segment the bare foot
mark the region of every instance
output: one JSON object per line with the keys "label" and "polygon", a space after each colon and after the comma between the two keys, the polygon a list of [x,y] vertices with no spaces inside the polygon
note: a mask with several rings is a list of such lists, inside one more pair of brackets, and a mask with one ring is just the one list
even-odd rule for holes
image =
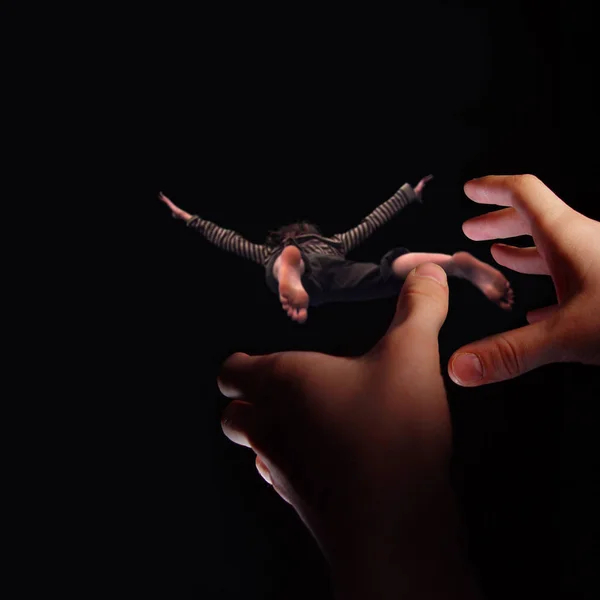
{"label": "bare foot", "polygon": [[298,248],[294,246],[287,246],[281,254],[281,258],[278,275],[279,287],[279,297],[283,308],[291,319],[300,323],[304,323],[307,318],[307,310],[309,302],[309,297],[302,285],[301,280],[301,254]]}
{"label": "bare foot", "polygon": [[458,252],[453,255],[453,263],[463,273],[465,278],[469,280],[485,294],[487,298],[505,310],[511,310],[514,302],[514,293],[509,282],[502,273],[488,264],[479,260],[467,252]]}

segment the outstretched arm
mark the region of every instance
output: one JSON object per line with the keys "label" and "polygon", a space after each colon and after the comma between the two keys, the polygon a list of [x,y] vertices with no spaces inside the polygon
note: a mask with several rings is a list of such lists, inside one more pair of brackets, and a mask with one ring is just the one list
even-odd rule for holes
{"label": "outstretched arm", "polygon": [[177,206],[168,198],[161,192],[159,192],[159,199],[171,210],[173,218],[182,220],[189,221],[193,216]]}
{"label": "outstretched arm", "polygon": [[348,252],[366,240],[377,229],[392,219],[401,210],[412,202],[421,201],[421,197],[422,191],[425,185],[433,176],[429,175],[421,180],[414,189],[407,183],[402,186],[392,197],[375,209],[375,210],[362,220],[360,224],[344,233],[333,236],[342,242],[344,247],[344,251]]}
{"label": "outstretched arm", "polygon": [[188,226],[198,231],[211,243],[222,249],[233,253],[262,265],[263,263],[264,246],[250,242],[234,231],[227,229],[221,227],[212,222],[186,212],[178,207],[168,198],[161,192],[158,198],[169,207],[174,218],[184,220]]}

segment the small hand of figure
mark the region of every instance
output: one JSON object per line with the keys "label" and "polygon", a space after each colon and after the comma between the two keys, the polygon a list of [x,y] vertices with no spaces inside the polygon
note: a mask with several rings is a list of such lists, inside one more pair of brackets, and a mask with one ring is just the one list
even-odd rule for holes
{"label": "small hand of figure", "polygon": [[161,192],[159,192],[159,198],[162,202],[168,206],[172,213],[173,218],[184,220],[188,220],[193,216],[176,206],[172,201]]}
{"label": "small hand of figure", "polygon": [[433,175],[429,175],[421,179],[414,189],[415,192],[420,199],[422,195],[422,192],[426,184],[432,179],[433,179]]}

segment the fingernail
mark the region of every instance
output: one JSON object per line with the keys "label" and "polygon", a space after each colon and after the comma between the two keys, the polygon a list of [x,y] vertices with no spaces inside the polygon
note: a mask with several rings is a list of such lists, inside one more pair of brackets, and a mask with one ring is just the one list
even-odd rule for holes
{"label": "fingernail", "polygon": [[447,286],[447,276],[445,272],[442,268],[437,265],[430,263],[423,263],[425,264],[418,265],[414,271],[416,276],[425,278],[429,278],[434,280],[443,286]]}
{"label": "fingernail", "polygon": [[471,353],[461,353],[456,356],[452,362],[452,368],[453,378],[457,384],[466,384],[475,383],[483,378],[483,366],[478,356]]}

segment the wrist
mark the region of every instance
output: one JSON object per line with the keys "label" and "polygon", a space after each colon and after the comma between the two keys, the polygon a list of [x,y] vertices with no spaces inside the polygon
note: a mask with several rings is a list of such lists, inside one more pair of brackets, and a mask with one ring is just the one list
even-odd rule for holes
{"label": "wrist", "polygon": [[332,572],[333,587],[336,600],[412,600],[481,600],[481,596],[474,576],[467,562],[461,555],[458,545],[453,547],[449,546],[446,552],[424,556],[417,556],[394,563],[381,563],[375,567],[369,559],[355,565],[352,570]]}
{"label": "wrist", "polygon": [[340,541],[329,557],[333,582],[337,600],[357,600],[367,598],[374,600],[389,600],[401,598],[408,600],[428,600],[445,599],[476,600],[480,598],[473,574],[468,563],[461,533],[460,519],[454,498],[450,493],[427,508],[427,513],[405,521],[405,525],[372,536]]}

